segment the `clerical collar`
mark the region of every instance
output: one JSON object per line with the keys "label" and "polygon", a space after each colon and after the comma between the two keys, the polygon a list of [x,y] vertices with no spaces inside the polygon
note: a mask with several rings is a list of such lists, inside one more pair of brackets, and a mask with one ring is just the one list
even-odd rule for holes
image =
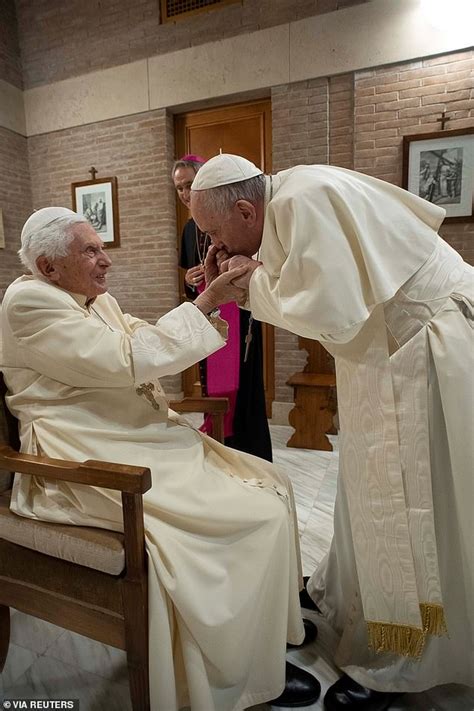
{"label": "clerical collar", "polygon": [[88,297],[82,294],[78,294],[71,292],[67,291],[74,300],[83,308],[89,310],[92,305],[96,299],[96,297]]}
{"label": "clerical collar", "polygon": [[92,305],[96,299],[96,297],[88,297],[84,295],[71,292],[58,286],[42,275],[32,275],[32,278],[38,279],[43,282],[61,290],[69,294],[75,301],[78,305],[89,310]]}
{"label": "clerical collar", "polygon": [[265,175],[265,188],[264,209],[265,211],[273,197],[280,184],[280,179],[278,175]]}

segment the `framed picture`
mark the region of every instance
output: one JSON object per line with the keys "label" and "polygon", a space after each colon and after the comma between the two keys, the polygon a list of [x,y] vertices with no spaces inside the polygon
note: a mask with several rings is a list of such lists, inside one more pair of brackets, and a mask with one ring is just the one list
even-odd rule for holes
{"label": "framed picture", "polygon": [[81,182],[71,184],[73,210],[87,219],[102,240],[105,247],[111,248],[120,246],[119,218],[117,188],[117,177],[109,177]]}
{"label": "framed picture", "polygon": [[403,141],[403,187],[421,197],[444,208],[446,212],[445,222],[463,222],[474,221],[473,203],[474,189],[474,127],[472,128],[404,136]]}

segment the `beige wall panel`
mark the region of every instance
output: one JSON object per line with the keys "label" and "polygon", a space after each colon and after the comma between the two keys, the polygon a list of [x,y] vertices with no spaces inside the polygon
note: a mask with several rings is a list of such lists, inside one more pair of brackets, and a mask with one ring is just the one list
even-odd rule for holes
{"label": "beige wall panel", "polygon": [[288,82],[289,54],[289,25],[284,25],[257,32],[153,57],[149,61],[150,109],[176,106],[212,97],[224,96],[244,91],[248,91]]}
{"label": "beige wall panel", "polygon": [[23,99],[23,92],[16,87],[0,79],[0,126],[11,130],[22,135],[26,135],[26,130],[25,115]]}
{"label": "beige wall panel", "polygon": [[28,136],[35,135],[142,112],[148,110],[148,93],[147,61],[143,60],[62,81],[49,85],[24,91],[27,132]]}
{"label": "beige wall panel", "polygon": [[375,0],[365,4],[335,12],[304,19],[290,24],[290,82],[405,61],[426,56],[453,51],[471,46],[473,42],[473,0],[462,3],[458,0],[453,0],[454,6],[449,13],[449,1],[443,15],[439,12],[427,12],[427,4],[418,0]]}

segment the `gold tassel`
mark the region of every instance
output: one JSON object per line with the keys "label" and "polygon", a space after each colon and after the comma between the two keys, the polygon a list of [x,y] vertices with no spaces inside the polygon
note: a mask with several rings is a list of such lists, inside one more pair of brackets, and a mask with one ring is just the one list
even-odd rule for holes
{"label": "gold tassel", "polygon": [[438,636],[442,636],[447,635],[447,628],[444,613],[443,605],[432,603],[420,603],[420,609],[423,625],[423,629],[426,634],[430,634]]}
{"label": "gold tassel", "polygon": [[373,649],[377,652],[391,652],[403,656],[408,656],[418,659],[420,658],[424,647],[426,635],[423,629],[410,626],[376,622],[367,622],[369,642],[369,647]]}
{"label": "gold tassel", "polygon": [[411,626],[380,622],[367,622],[369,642],[369,647],[378,652],[391,652],[403,656],[412,657],[419,660],[423,651],[427,634],[440,636],[448,634],[442,605],[429,603],[421,603],[420,608],[423,628],[419,628]]}

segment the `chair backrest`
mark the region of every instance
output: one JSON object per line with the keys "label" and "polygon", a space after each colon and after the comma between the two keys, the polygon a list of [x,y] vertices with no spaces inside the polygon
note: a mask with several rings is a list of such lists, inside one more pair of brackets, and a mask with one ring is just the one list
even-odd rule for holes
{"label": "chair backrest", "polygon": [[[15,417],[11,414],[6,405],[5,398],[7,390],[4,380],[3,373],[0,372],[0,443],[8,444],[18,451],[20,447],[18,431],[18,423]],[[0,469],[0,492],[7,490],[11,487],[12,479],[12,473],[4,470]]]}

